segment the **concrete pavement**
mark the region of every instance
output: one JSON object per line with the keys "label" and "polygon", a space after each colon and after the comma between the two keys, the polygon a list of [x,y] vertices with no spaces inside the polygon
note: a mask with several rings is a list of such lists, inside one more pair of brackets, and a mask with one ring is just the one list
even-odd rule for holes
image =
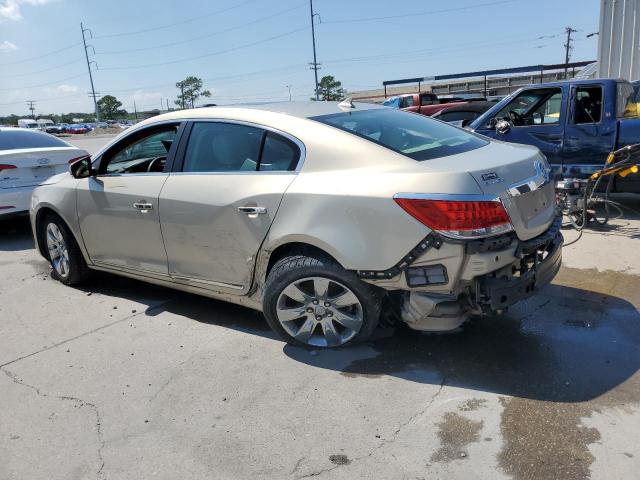
{"label": "concrete pavement", "polygon": [[259,314],[244,308],[100,273],[80,288],[69,288],[51,279],[49,265],[35,252],[26,222],[3,224],[0,237],[0,479],[248,479],[318,478],[327,479],[485,479],[633,479],[640,468],[640,281],[637,256],[640,219],[615,222],[605,235],[590,233],[565,252],[563,269],[552,286],[502,316],[476,320],[452,335],[426,335],[400,327],[383,331],[369,344],[340,351],[310,351],[288,346],[273,335]]}

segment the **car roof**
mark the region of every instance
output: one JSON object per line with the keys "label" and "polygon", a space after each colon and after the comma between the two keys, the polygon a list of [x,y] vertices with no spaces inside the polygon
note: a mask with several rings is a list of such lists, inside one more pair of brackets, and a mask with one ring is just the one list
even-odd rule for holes
{"label": "car roof", "polygon": [[[317,116],[339,113],[346,111],[357,111],[384,108],[388,108],[378,104],[359,102],[353,102],[354,108],[350,109],[338,107],[341,102],[335,101],[285,101],[281,102],[231,105],[222,106],[204,107],[198,109],[199,116],[208,112],[215,116],[215,112],[220,109],[245,109],[266,111],[276,113],[280,113],[302,118],[309,118]],[[194,110],[185,110],[178,113],[184,113],[184,119],[193,116]]]}
{"label": "car roof", "polygon": [[31,128],[13,127],[0,127],[0,131],[8,131],[13,132],[18,131],[34,133],[38,134],[42,134],[44,133],[39,130]]}

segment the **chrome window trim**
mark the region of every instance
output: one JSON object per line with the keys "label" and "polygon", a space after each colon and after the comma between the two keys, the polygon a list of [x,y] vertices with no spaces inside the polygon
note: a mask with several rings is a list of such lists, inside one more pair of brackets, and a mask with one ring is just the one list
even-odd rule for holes
{"label": "chrome window trim", "polygon": [[[171,173],[190,174],[243,174],[241,173],[252,174],[279,173],[299,173],[306,159],[306,149],[305,145],[301,140],[289,133],[271,126],[249,121],[223,118],[185,118],[184,121],[189,122],[193,124],[198,123],[207,123],[211,122],[220,123],[228,123],[246,126],[260,129],[280,135],[296,144],[300,150],[300,154],[295,168],[291,170],[266,171],[226,171],[194,172],[173,172]],[[187,145],[188,147],[188,138]]]}

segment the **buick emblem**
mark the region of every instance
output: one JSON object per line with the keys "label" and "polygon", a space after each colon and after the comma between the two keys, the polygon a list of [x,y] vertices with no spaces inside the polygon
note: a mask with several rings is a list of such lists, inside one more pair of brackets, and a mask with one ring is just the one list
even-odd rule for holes
{"label": "buick emblem", "polygon": [[486,173],[481,175],[482,180],[484,181],[486,185],[489,185],[502,182],[502,180],[498,175],[496,172],[488,172]]}
{"label": "buick emblem", "polygon": [[50,163],[50,160],[47,158],[41,158],[37,160],[37,163],[40,165],[46,165]]}
{"label": "buick emblem", "polygon": [[542,162],[538,160],[534,161],[534,169],[537,175],[539,175],[543,177],[545,181],[545,182],[549,180],[550,170],[544,166],[543,162]]}

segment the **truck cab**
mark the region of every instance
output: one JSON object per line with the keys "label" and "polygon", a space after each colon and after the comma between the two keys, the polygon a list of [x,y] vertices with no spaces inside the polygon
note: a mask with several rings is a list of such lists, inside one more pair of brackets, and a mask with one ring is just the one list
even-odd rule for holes
{"label": "truck cab", "polygon": [[[594,80],[577,80],[531,85],[520,89],[471,123],[469,128],[477,133],[503,141],[536,146],[545,154],[556,175],[565,178],[585,178],[603,166],[609,152],[627,145],[640,142],[640,118],[634,106],[635,92],[630,83],[617,79],[598,79]],[[616,179],[616,191],[640,191],[640,179],[632,175],[624,179]]]}

